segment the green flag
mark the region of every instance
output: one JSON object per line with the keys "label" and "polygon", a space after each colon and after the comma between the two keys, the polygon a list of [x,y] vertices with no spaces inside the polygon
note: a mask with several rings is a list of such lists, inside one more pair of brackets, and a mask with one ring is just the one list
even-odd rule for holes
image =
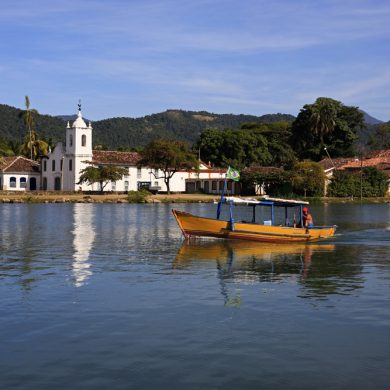
{"label": "green flag", "polygon": [[226,178],[230,179],[234,181],[239,181],[240,179],[240,175],[239,171],[229,166],[227,171],[226,174]]}

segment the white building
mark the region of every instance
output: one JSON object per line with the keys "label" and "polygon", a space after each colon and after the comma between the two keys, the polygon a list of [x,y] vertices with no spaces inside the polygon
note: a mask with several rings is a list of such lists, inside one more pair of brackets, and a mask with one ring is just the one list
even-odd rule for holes
{"label": "white building", "polygon": [[[59,191],[100,191],[100,183],[89,185],[85,183],[79,185],[80,172],[85,168],[91,165],[96,166],[113,165],[128,168],[128,173],[119,181],[108,183],[103,190],[119,192],[135,191],[141,188],[147,188],[153,191],[167,192],[162,172],[156,169],[138,166],[141,156],[135,152],[104,151],[92,149],[93,131],[91,123],[86,124],[79,109],[77,118],[70,127],[69,121],[66,130],[65,145],[59,141],[53,151],[49,151],[48,155],[42,158],[40,169],[38,163],[19,156],[11,159],[23,159],[25,171],[21,172],[11,171],[7,164],[6,174],[0,170],[0,189],[11,190],[32,190]],[[220,194],[223,188],[226,169],[216,169],[207,164],[200,162],[199,170],[182,170],[175,173],[170,181],[170,191],[175,192],[201,192],[213,194]],[[228,180],[227,185],[228,193],[233,194],[240,192],[240,184]]]}
{"label": "white building", "polygon": [[[77,118],[72,125],[68,124],[66,130],[66,146],[59,142],[51,153],[42,160],[41,168],[42,180],[42,189],[51,191],[56,190],[61,191],[96,191],[100,190],[99,182],[92,185],[78,184],[80,171],[91,164],[95,166],[114,165],[128,168],[128,174],[118,181],[109,183],[103,190],[120,192],[129,191],[135,191],[141,188],[147,188],[156,191],[167,192],[161,171],[147,167],[137,166],[141,156],[135,152],[127,152],[92,150],[93,133],[91,123],[86,124],[79,109]],[[215,169],[208,165],[201,162],[199,170],[179,171],[174,174],[170,181],[170,191],[175,192],[194,192],[199,191],[216,194],[220,193],[223,187],[223,182],[227,169]],[[228,180],[228,189],[230,193],[238,193],[239,185]]]}
{"label": "white building", "polygon": [[10,157],[0,157],[0,190],[7,191],[24,191],[29,190],[33,191],[40,188],[40,177],[39,164],[36,162],[22,156],[14,156]]}

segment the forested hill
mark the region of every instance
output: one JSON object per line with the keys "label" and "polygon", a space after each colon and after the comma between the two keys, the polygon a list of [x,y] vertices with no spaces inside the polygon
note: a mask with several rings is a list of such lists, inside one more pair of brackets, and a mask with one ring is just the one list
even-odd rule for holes
{"label": "forested hill", "polygon": [[[200,112],[177,110],[169,110],[165,112],[138,118],[113,118],[92,122],[94,133],[94,145],[104,145],[111,149],[122,147],[137,147],[145,145],[151,140],[157,138],[165,138],[181,140],[192,143],[196,141],[202,131],[207,128],[229,128],[233,129],[238,128],[244,123],[267,123],[283,121],[292,122],[296,117],[286,114],[271,114],[260,116],[224,114],[212,114],[204,111]],[[21,142],[26,132],[21,116],[22,110],[5,105],[0,105],[0,138]],[[36,119],[36,128],[39,135],[47,140],[51,139],[53,143],[64,140],[66,124],[65,117],[56,117],[45,115],[38,115]]]}

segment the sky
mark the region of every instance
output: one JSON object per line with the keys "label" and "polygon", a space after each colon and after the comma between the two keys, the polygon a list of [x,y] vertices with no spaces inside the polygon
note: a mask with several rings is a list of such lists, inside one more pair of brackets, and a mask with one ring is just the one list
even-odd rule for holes
{"label": "sky", "polygon": [[94,120],[116,117],[139,117],[172,109],[255,115],[278,113],[297,115],[304,105],[312,103],[319,97],[330,97],[348,105],[357,106],[379,120],[390,121],[390,0],[143,0],[0,0],[0,103],[24,109],[24,96],[29,95],[32,108],[49,115],[67,115],[76,113],[80,98],[84,117]]}

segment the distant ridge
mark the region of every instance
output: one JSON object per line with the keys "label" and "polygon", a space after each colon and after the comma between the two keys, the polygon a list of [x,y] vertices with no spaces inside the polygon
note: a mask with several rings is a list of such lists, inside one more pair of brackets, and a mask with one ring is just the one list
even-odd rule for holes
{"label": "distant ridge", "polygon": [[375,118],[371,116],[364,111],[362,110],[358,110],[363,113],[364,117],[364,120],[367,125],[375,125],[379,124],[384,123],[383,121]]}
{"label": "distant ridge", "polygon": [[[175,139],[192,143],[196,142],[201,132],[207,128],[216,128],[220,129],[231,128],[238,128],[244,123],[252,122],[259,123],[286,121],[291,122],[296,118],[288,114],[268,114],[263,116],[224,114],[217,114],[201,111],[167,110],[167,111],[138,118],[113,118],[92,122],[94,133],[94,145],[102,145],[110,149],[116,149],[120,147],[136,148],[144,146],[153,139],[160,138]],[[20,142],[25,134],[24,124],[20,116],[23,110],[0,104],[0,137]],[[72,122],[76,117],[75,115],[63,115],[59,116],[39,115],[36,119],[36,125],[39,135],[47,139],[51,139],[53,143],[64,141],[66,124],[68,120]]]}
{"label": "distant ridge", "polygon": [[[225,129],[236,129],[245,123],[268,123],[284,121],[292,123],[295,119],[293,115],[278,113],[259,116],[250,115],[220,114],[210,113],[206,111],[190,111],[171,109],[164,112],[137,118],[124,117],[110,118],[98,121],[92,121],[94,132],[94,145],[100,145],[114,150],[120,147],[131,148],[138,148],[144,146],[153,139],[160,138],[177,139],[192,144],[197,141],[202,131],[208,128]],[[0,138],[21,142],[26,133],[21,114],[23,110],[0,103]],[[58,116],[40,115],[36,119],[36,127],[40,136],[54,143],[64,140],[67,121],[72,122],[76,119],[76,115],[62,115]],[[360,130],[360,137],[363,144],[367,141],[377,125],[383,122],[362,111],[368,128]],[[84,118],[88,124],[88,119]]]}

